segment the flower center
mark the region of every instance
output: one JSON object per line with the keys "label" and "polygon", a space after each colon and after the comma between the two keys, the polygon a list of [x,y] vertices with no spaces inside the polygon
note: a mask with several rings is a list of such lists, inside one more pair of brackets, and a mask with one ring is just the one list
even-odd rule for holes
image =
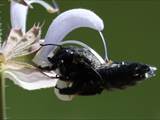
{"label": "flower center", "polygon": [[5,57],[3,53],[0,53],[0,69],[2,69],[2,67],[5,62]]}

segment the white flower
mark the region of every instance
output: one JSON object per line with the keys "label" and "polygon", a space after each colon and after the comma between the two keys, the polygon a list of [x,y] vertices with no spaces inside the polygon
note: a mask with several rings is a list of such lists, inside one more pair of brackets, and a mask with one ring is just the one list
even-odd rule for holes
{"label": "white flower", "polygon": [[[15,60],[16,58],[21,56],[25,56],[32,53],[37,51],[40,47],[39,42],[40,38],[41,28],[38,26],[33,26],[30,30],[23,35],[20,29],[12,29],[6,42],[4,43],[3,43],[0,54],[0,65],[1,69],[0,69],[4,78],[8,78],[13,81],[14,81],[14,83],[25,89],[29,90],[33,90],[43,88],[52,87],[56,85],[57,79],[51,79],[51,76],[48,75],[42,72],[42,71],[35,67],[29,64]],[[52,73],[52,77],[56,75],[53,71]]]}
{"label": "white flower", "polygon": [[[18,57],[25,56],[29,54],[33,53],[40,49],[40,45],[39,42],[41,38],[41,26],[37,25],[38,26],[34,25],[27,33],[26,30],[26,22],[28,9],[29,7],[24,5],[24,1],[20,0],[18,1],[14,0],[12,1],[11,2],[11,18],[12,28],[8,37],[6,41],[5,40],[0,50],[0,70],[2,73],[3,79],[8,78],[21,87],[28,90],[32,90],[44,88],[52,87],[56,85],[57,79],[53,79],[51,78],[56,76],[56,73],[52,71],[46,72],[48,71],[43,71],[43,72],[36,67],[27,63],[22,62],[15,60]],[[51,12],[52,10],[55,11],[52,7],[43,1],[39,0],[25,0],[25,1],[29,6],[33,3],[37,3],[42,5],[48,10]]]}

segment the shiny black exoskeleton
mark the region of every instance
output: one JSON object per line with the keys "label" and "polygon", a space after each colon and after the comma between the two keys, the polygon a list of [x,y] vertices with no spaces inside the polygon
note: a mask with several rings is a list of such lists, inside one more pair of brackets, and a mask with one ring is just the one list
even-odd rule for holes
{"label": "shiny black exoskeleton", "polygon": [[122,89],[128,86],[131,86],[136,84],[137,82],[146,78],[146,74],[149,74],[151,71],[150,66],[149,66],[145,64],[138,63],[120,62],[113,62],[109,64],[101,64],[95,56],[88,50],[84,48],[72,47],[67,47],[65,48],[60,48],[55,52],[53,57],[49,57],[48,59],[52,64],[51,68],[50,69],[58,71],[59,76],[58,76],[61,80],[72,83],[72,85],[66,88],[58,88],[60,93],[60,94],[73,95],[71,94],[86,95],[91,95],[100,94],[104,89],[108,89],[108,90],[113,88]]}

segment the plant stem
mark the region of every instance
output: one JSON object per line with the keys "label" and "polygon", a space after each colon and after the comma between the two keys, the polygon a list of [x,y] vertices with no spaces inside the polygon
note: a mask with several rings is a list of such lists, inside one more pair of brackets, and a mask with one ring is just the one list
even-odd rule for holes
{"label": "plant stem", "polygon": [[5,120],[6,116],[5,115],[5,80],[3,78],[2,73],[0,73],[0,120]]}
{"label": "plant stem", "polygon": [[4,116],[3,118],[3,94],[2,91],[3,93],[2,88],[3,87],[2,84],[3,84],[1,72],[0,75],[0,79],[1,77],[0,82],[0,119],[3,120]]}

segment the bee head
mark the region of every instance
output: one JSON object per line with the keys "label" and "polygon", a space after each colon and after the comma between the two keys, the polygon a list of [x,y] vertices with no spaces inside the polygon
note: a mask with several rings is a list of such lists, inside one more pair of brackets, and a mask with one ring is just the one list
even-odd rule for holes
{"label": "bee head", "polygon": [[139,80],[145,79],[155,76],[155,71],[158,69],[156,67],[152,67],[146,64],[138,63],[129,63],[125,62],[127,63],[123,62],[125,63],[122,62],[122,67],[123,65],[127,67],[126,68],[128,72],[130,75],[129,75],[132,79]]}

